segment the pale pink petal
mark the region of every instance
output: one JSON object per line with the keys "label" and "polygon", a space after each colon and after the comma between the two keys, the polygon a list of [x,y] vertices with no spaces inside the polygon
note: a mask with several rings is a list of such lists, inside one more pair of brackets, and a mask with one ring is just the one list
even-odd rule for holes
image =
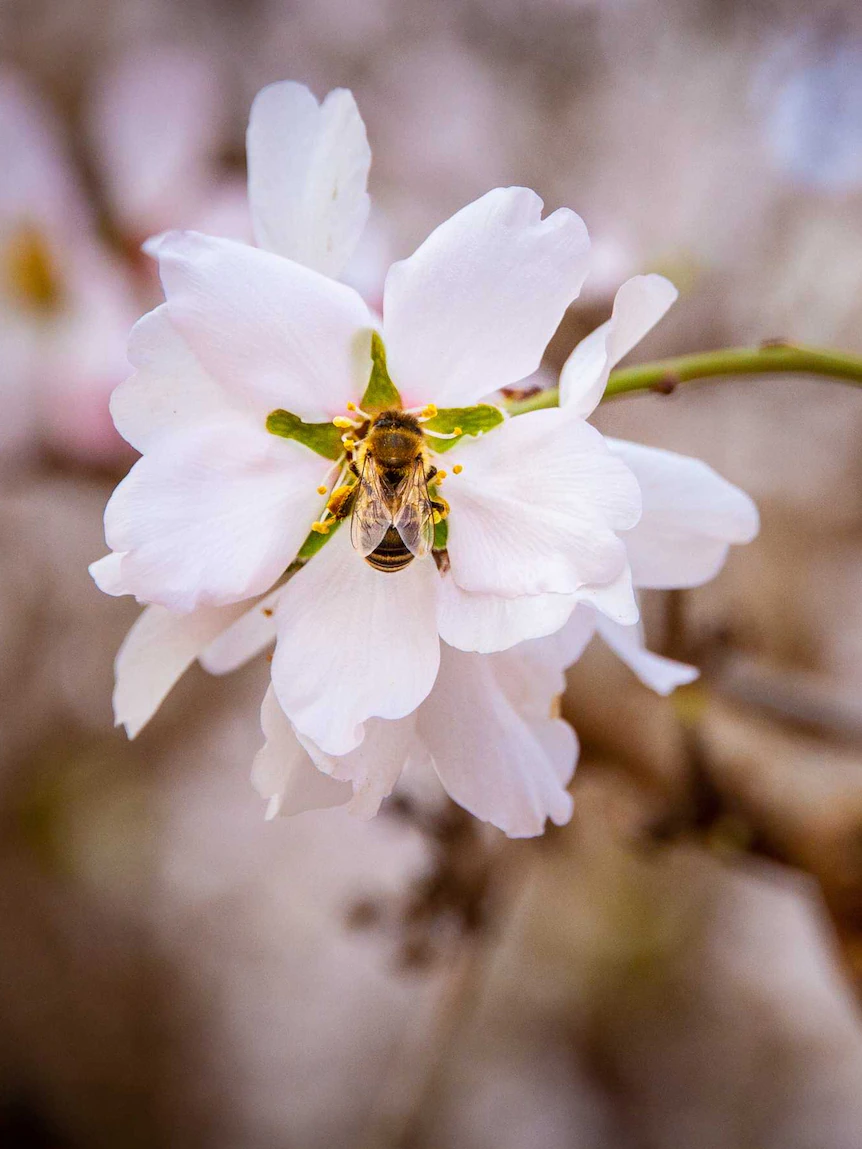
{"label": "pale pink petal", "polygon": [[592,412],[604,394],[610,372],[619,361],[628,354],[664,315],[679,295],[673,284],[658,274],[634,276],[620,287],[615,299],[611,318],[580,342],[569,356],[560,376],[560,403],[586,418]]}
{"label": "pale pink petal", "polygon": [[597,613],[591,606],[581,603],[576,608],[563,628],[554,634],[536,642],[542,645],[544,656],[563,669],[569,668],[579,660],[595,634]]}
{"label": "pale pink petal", "polygon": [[105,593],[114,596],[121,596],[131,593],[124,582],[122,572],[122,566],[125,555],[121,552],[109,554],[89,565],[88,569],[97,586]]}
{"label": "pale pink petal", "polygon": [[[418,730],[431,755],[442,784],[453,799],[476,816],[497,826],[512,838],[541,835],[547,818],[562,825],[572,816],[572,800],[565,788],[573,773],[578,754],[574,732],[562,721],[550,718],[553,697],[548,696],[545,717],[523,716],[511,699],[518,697],[520,673],[510,651],[504,656],[460,652],[443,645],[440,672],[433,692],[420,709],[417,719]],[[521,683],[527,691],[530,684],[525,679]],[[496,665],[499,658],[506,658],[505,664]]]}
{"label": "pale pink petal", "polygon": [[534,372],[568,305],[577,297],[586,275],[589,241],[583,220],[567,209],[559,209],[542,221],[542,200],[527,188],[495,188],[439,226],[410,258],[391,267],[384,288],[384,328],[390,374],[408,404],[433,401],[439,406],[468,405]]}
{"label": "pale pink petal", "polygon": [[92,226],[92,217],[59,126],[50,107],[29,85],[23,74],[8,67],[0,67],[0,154],[4,159],[3,176],[0,180],[0,232],[8,234],[23,223],[35,227],[45,235],[51,245],[73,242]]}
{"label": "pale pink petal", "polygon": [[214,60],[188,47],[149,44],[144,48],[133,48],[99,73],[87,110],[87,124],[114,215],[131,236],[143,238],[170,226],[189,226],[196,222],[196,215],[210,188],[217,154],[227,127],[227,109]]}
{"label": "pale pink petal", "polygon": [[324,420],[344,411],[347,402],[362,395],[370,374],[370,331],[373,325],[368,309],[356,292],[292,261],[247,245],[190,232],[172,232],[154,242],[149,249],[158,259],[170,318],[205,370],[225,389],[249,403],[262,423],[270,411],[283,407],[309,421]]}
{"label": "pale pink petal", "polygon": [[116,682],[113,698],[115,725],[124,725],[129,738],[134,738],[158,709],[173,686],[213,637],[230,624],[243,607],[235,605],[221,608],[203,608],[186,615],[175,615],[162,607],[150,606],[145,609],[132,627],[120,648],[115,661]]}
{"label": "pale pink petal", "polygon": [[364,740],[356,749],[340,757],[326,754],[310,740],[300,736],[301,741],[318,768],[334,778],[351,782],[353,789],[353,796],[348,807],[350,813],[362,819],[368,819],[376,815],[383,800],[390,795],[408,761],[423,752],[417,744],[415,714],[391,722],[375,717],[366,723]]}
{"label": "pale pink petal", "polygon": [[364,722],[373,717],[399,719],[412,712],[431,690],[438,669],[439,647],[436,625],[437,568],[430,559],[416,560],[399,573],[377,572],[352,549],[348,530],[342,526],[313,559],[287,583],[276,613],[278,638],[272,669],[273,680],[280,703],[295,727],[328,754],[345,755],[362,742]]}
{"label": "pale pink petal", "polygon": [[506,596],[547,593],[572,594],[583,585],[608,584],[622,572],[626,560],[624,544],[614,532],[632,527],[640,514],[640,495],[634,476],[608,451],[600,432],[560,408],[524,414],[450,452],[447,461],[463,465],[463,472],[447,480],[445,495],[452,508],[448,523],[448,544],[452,575],[460,587],[471,592]]}
{"label": "pale pink petal", "polygon": [[[639,609],[633,586],[631,568],[627,563],[623,570],[615,580],[602,586],[585,586],[579,589],[576,596],[578,601],[595,607],[610,619],[623,625],[633,625],[639,621]],[[628,535],[623,535],[623,541],[627,543]]]}
{"label": "pale pink petal", "polygon": [[328,462],[304,448],[237,419],[206,422],[191,431],[162,436],[117,487],[105,511],[106,539],[113,550],[123,553],[121,577],[128,593],[182,613],[204,605],[223,605],[266,592],[294,558],[319,510],[321,499],[317,492]]}
{"label": "pale pink petal", "polygon": [[700,586],[715,576],[724,564],[730,545],[747,543],[755,537],[760,526],[757,508],[747,494],[724,479],[700,460],[630,442],[608,439],[608,446],[636,475],[643,497],[643,515],[639,524],[624,536],[635,585],[641,587],[667,588]]}
{"label": "pale pink petal", "polygon": [[245,404],[218,385],[205,371],[171,321],[166,303],[140,318],[132,329],[128,344],[128,360],[136,370],[115,389],[110,401],[110,411],[117,429],[126,441],[143,453],[163,433],[196,426],[214,416],[245,410]]}
{"label": "pale pink petal", "polygon": [[319,770],[297,738],[290,723],[279,706],[271,685],[265,695],[261,710],[261,723],[266,742],[255,757],[252,768],[252,783],[259,794],[268,801],[266,816],[268,820],[279,814],[287,816],[311,810],[328,808],[344,804],[352,798],[352,787],[347,783],[338,781]]}
{"label": "pale pink petal", "polygon": [[211,674],[221,675],[233,672],[260,654],[276,640],[275,610],[284,588],[280,587],[270,594],[265,596],[242,614],[213,640],[199,655],[200,664]]}
{"label": "pale pink petal", "polygon": [[251,111],[247,137],[250,202],[258,245],[336,279],[340,276],[355,248],[369,215],[369,199],[366,188],[371,156],[364,125],[351,93],[343,89],[332,90],[320,105],[309,90],[299,83],[283,82],[268,85],[256,96]]}
{"label": "pale pink petal", "polygon": [[576,596],[556,594],[531,595],[509,598],[486,594],[472,594],[461,589],[450,576],[442,578],[438,600],[438,626],[441,639],[459,650],[486,653],[505,650],[523,641],[554,633],[564,625],[577,602]]}
{"label": "pale pink petal", "polygon": [[657,655],[646,649],[641,626],[622,626],[601,615],[596,616],[596,625],[599,635],[645,685],[661,695],[668,695],[679,686],[693,682],[699,675],[698,668]]}

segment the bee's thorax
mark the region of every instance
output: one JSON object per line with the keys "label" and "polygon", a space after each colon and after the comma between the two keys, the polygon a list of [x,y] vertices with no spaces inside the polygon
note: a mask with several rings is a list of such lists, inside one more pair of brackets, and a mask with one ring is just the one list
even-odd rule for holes
{"label": "bee's thorax", "polygon": [[391,472],[394,480],[395,473],[409,467],[423,452],[424,438],[420,423],[412,416],[399,411],[382,412],[374,421],[366,438],[367,448],[383,472]]}

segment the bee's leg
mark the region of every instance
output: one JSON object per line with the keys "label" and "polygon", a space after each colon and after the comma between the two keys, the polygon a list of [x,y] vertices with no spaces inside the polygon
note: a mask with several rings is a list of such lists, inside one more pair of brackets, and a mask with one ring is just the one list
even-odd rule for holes
{"label": "bee's leg", "polygon": [[433,550],[433,557],[438,570],[441,574],[445,574],[450,569],[450,563],[448,551],[448,549]]}
{"label": "bee's leg", "polygon": [[333,489],[327,504],[327,510],[337,520],[344,519],[351,513],[358,488],[358,485],[343,485]]}
{"label": "bee's leg", "polygon": [[438,468],[432,464],[428,468],[425,473],[425,479],[426,483],[431,483],[438,473]]}
{"label": "bee's leg", "polygon": [[450,512],[450,508],[448,502],[438,495],[437,497],[431,500],[430,504],[434,517],[434,522],[439,522],[446,518]]}
{"label": "bee's leg", "polygon": [[360,478],[360,472],[357,464],[354,458],[352,457],[348,460],[347,468],[355,477]]}

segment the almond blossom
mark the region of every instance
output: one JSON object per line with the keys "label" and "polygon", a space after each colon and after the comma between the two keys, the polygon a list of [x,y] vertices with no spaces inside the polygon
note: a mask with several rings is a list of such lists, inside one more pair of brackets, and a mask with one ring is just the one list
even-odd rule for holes
{"label": "almond blossom", "polygon": [[[160,262],[168,302],[137,324],[129,350],[136,371],[111,402],[118,427],[145,455],[110,503],[105,524],[115,552],[92,567],[99,586],[150,602],[118,654],[114,713],[133,738],[194,659],[216,675],[234,670],[276,642],[272,681],[261,711],[266,743],[255,761],[254,780],[272,815],[343,804],[358,816],[371,817],[409,763],[430,765],[454,800],[513,836],[533,835],[571,815],[569,785],[578,747],[572,729],[551,714],[568,668],[597,631],[649,685],[664,692],[698,673],[643,649],[632,586],[695,585],[717,574],[731,542],[748,541],[758,521],[749,499],[696,460],[603,439],[587,422],[613,367],[663,314],[677,293],[659,276],[636,277],[620,289],[612,318],[573,352],[561,384],[562,407],[494,424],[446,449],[449,569],[421,557],[397,575],[382,575],[360,559],[345,528],[333,530],[309,558],[308,540],[333,468],[301,441],[268,434],[268,415],[288,405],[299,430],[331,417],[348,426],[369,379],[371,330],[380,332],[401,401],[421,410],[431,401],[471,404],[530,373],[565,304],[559,282],[546,292],[547,316],[514,287],[526,275],[538,296],[545,275],[581,286],[584,231],[571,212],[540,221],[540,201],[523,189],[497,190],[456,215],[386,279],[382,322],[333,276],[343,275],[366,221],[369,153],[361,120],[348,92],[333,92],[321,105],[299,84],[266,88],[254,104],[249,132],[249,186],[256,236],[271,254],[183,232],[149,245]],[[641,489],[645,515],[636,526]]]}
{"label": "almond blossom", "polygon": [[[106,535],[113,552],[91,568],[100,588],[183,613],[230,606],[268,593],[278,638],[272,670],[275,695],[294,728],[327,755],[347,755],[362,743],[368,719],[403,719],[429,695],[440,665],[440,635],[453,647],[491,651],[552,632],[564,621],[554,596],[602,595],[619,618],[637,619],[620,532],[635,526],[641,510],[635,477],[577,412],[561,408],[508,420],[482,400],[530,375],[587,272],[588,237],[581,218],[563,208],[542,219],[540,198],[525,188],[496,189],[459,212],[386,276],[382,322],[352,289],[334,280],[356,245],[367,211],[368,145],[350,93],[334,92],[321,106],[299,85],[274,85],[257,97],[249,129],[250,204],[260,249],[187,231],[158,238],[149,248],[158,260],[167,302],[137,324],[128,353],[137,372],[113,395],[115,424],[143,456],[116,490],[106,510]],[[430,557],[418,558],[398,574],[383,574],[365,563],[344,529],[335,531],[286,583],[275,586],[299,555],[344,467],[310,445],[334,421],[342,428],[364,401],[381,360],[372,358],[373,334],[382,342],[393,406],[429,414],[427,440],[432,458],[445,449],[449,508],[446,573]],[[433,415],[448,409],[468,428],[440,428]],[[276,413],[291,430],[288,438],[271,433]],[[476,410],[492,419],[475,428]]]}

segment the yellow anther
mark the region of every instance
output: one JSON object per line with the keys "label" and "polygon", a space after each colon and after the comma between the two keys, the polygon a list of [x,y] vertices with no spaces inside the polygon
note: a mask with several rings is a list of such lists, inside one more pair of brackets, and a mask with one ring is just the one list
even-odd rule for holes
{"label": "yellow anther", "polygon": [[350,435],[344,435],[340,438],[345,448],[349,450],[353,450],[357,445],[357,441]]}
{"label": "yellow anther", "polygon": [[316,521],[312,523],[311,530],[314,532],[321,534],[328,534],[330,529],[330,524],[322,521]]}
{"label": "yellow anther", "polygon": [[332,422],[334,426],[340,429],[349,429],[355,426],[354,421],[345,416],[337,416],[333,418]]}
{"label": "yellow anther", "polygon": [[444,470],[439,470],[434,477],[433,481],[438,484],[447,478],[447,472]]}
{"label": "yellow anther", "polygon": [[440,512],[435,510],[432,514],[433,521],[435,525],[443,521],[443,516]]}
{"label": "yellow anther", "polygon": [[357,411],[357,405],[350,400],[346,405],[347,410],[353,412]]}
{"label": "yellow anther", "polygon": [[317,487],[317,494],[323,495],[327,493],[327,488],[324,484]]}
{"label": "yellow anther", "polygon": [[459,475],[463,470],[463,466],[460,464],[455,464],[452,469],[454,474]]}
{"label": "yellow anther", "polygon": [[438,414],[438,409],[435,404],[429,403],[421,412],[422,417],[426,419],[434,419]]}
{"label": "yellow anther", "polygon": [[463,434],[462,428],[457,426],[453,428],[453,433],[455,436],[459,436]]}

